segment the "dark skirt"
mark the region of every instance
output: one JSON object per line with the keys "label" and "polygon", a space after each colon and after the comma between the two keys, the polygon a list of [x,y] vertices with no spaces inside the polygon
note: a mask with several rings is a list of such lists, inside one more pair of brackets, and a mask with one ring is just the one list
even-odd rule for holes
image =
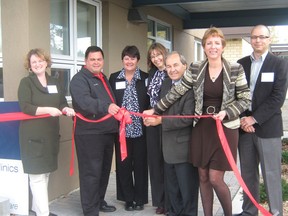
{"label": "dark skirt", "polygon": [[[190,152],[190,160],[193,165],[197,167],[206,168],[224,171],[231,171],[232,169],[227,159],[219,139],[215,120],[212,118],[201,118],[198,122],[192,131],[191,147]],[[226,128],[223,124],[223,129],[227,139],[230,149],[235,161],[236,161],[237,157],[237,150],[239,134],[238,129],[232,129]]]}

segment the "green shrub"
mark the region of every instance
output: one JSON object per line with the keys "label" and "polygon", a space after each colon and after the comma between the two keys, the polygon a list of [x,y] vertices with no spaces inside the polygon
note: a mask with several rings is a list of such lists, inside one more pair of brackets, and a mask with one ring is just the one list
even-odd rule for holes
{"label": "green shrub", "polygon": [[282,154],[282,163],[284,164],[288,164],[288,151],[283,151]]}
{"label": "green shrub", "polygon": [[[288,184],[285,179],[282,179],[282,197],[283,201],[287,201],[288,199]],[[264,183],[260,183],[260,203],[264,203],[268,201],[267,198],[267,196],[265,190]]]}
{"label": "green shrub", "polygon": [[282,141],[283,145],[288,145],[288,138],[283,138]]}

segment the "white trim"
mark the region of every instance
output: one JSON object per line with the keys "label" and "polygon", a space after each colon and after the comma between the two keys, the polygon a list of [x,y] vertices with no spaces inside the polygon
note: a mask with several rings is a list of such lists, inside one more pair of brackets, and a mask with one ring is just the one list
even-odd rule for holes
{"label": "white trim", "polygon": [[[173,38],[172,31],[172,25],[158,19],[154,17],[148,15],[147,18],[155,23],[154,29],[155,35],[149,36],[147,36],[147,38],[155,41],[156,42],[158,42],[165,46],[169,51],[172,51],[172,44]],[[157,36],[157,24],[160,24],[168,28],[169,28],[169,32],[170,40],[166,40],[162,38],[158,37]]]}
{"label": "white trim", "polygon": [[[72,78],[81,68],[85,63],[83,58],[78,58],[77,51],[77,15],[78,17],[77,10],[77,6],[78,2],[85,3],[95,7],[95,14],[96,12],[95,23],[96,26],[95,31],[95,41],[92,41],[92,45],[96,45],[102,48],[102,2],[99,0],[66,0],[69,4],[69,24],[68,22],[69,30],[69,44],[70,54],[68,55],[51,54],[52,60],[52,69],[66,69],[70,70],[70,81]],[[66,97],[68,101],[71,101],[71,97]]]}

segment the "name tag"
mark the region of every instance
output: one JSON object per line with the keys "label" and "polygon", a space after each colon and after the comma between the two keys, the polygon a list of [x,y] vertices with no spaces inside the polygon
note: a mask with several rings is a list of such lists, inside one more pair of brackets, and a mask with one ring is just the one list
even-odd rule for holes
{"label": "name tag", "polygon": [[116,90],[121,89],[125,89],[126,87],[126,82],[124,81],[118,81],[120,82],[116,82]]}
{"label": "name tag", "polygon": [[264,72],[266,73],[261,73],[261,82],[274,82],[274,72]]}
{"label": "name tag", "polygon": [[145,87],[149,86],[148,85],[148,78],[146,78],[145,81]]}
{"label": "name tag", "polygon": [[57,86],[55,85],[47,85],[48,93],[53,94],[58,93]]}

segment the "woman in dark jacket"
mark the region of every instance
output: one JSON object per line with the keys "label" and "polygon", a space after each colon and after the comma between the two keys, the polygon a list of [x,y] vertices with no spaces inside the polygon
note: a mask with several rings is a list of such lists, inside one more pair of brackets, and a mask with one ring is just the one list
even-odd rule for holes
{"label": "woman in dark jacket", "polygon": [[[116,155],[117,192],[117,199],[125,202],[125,210],[129,211],[138,210],[143,210],[144,206],[148,201],[148,175],[146,137],[145,129],[141,118],[131,114],[132,124],[126,125],[127,157],[125,160],[121,161],[121,156],[119,138],[117,138],[115,143]],[[140,59],[140,54],[138,48],[135,46],[127,46],[123,49],[121,57],[123,65],[123,69],[110,75],[109,81],[115,95],[118,106],[124,107],[129,111],[142,112],[149,107],[149,98],[147,94],[147,85],[148,74],[140,70],[137,65]]]}
{"label": "woman in dark jacket", "polygon": [[[152,201],[152,205],[156,207],[156,214],[161,214],[165,213],[165,208],[168,208],[168,204],[165,200],[164,187],[164,158],[163,160],[162,146],[161,133],[162,129],[160,125],[147,127],[147,142],[148,162],[150,178],[151,185]],[[149,73],[148,90],[148,94],[150,98],[150,107],[154,107],[160,98],[160,91],[163,80],[167,77],[167,73],[165,67],[165,59],[167,54],[167,50],[162,44],[158,43],[154,43],[149,47],[147,57],[148,61]]]}
{"label": "woman in dark jacket", "polygon": [[47,74],[45,70],[51,66],[51,58],[42,49],[32,49],[27,54],[25,62],[25,67],[30,73],[29,75],[21,80],[18,90],[18,98],[21,111],[26,114],[35,115],[49,114],[52,117],[21,121],[20,126],[19,135],[21,151],[21,156],[24,172],[28,174],[31,191],[33,196],[32,205],[32,210],[36,212],[37,216],[45,216],[49,215],[49,206],[47,185],[48,187],[49,174],[57,169],[57,165],[59,148],[59,118],[64,112],[68,116],[76,115],[73,109],[69,108],[63,92],[59,85],[58,81]]}

